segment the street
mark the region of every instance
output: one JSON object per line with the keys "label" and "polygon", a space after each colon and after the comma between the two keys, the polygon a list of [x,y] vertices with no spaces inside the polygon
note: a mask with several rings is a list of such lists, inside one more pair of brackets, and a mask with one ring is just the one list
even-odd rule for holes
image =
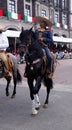
{"label": "street", "polygon": [[[23,78],[23,80],[22,84],[18,84],[17,87],[17,93],[15,98],[13,99],[10,98],[10,97],[12,93],[13,84],[11,80],[10,89],[10,96],[8,97],[5,96],[5,87],[6,83],[5,79],[0,79],[0,130],[71,130],[72,128],[72,75],[71,77],[72,71],[72,60],[70,59],[66,60],[66,59],[64,60],[59,60],[57,64],[57,66],[54,77],[53,82],[54,80],[54,87],[51,91],[49,99],[49,104],[48,109],[44,109],[43,106],[46,94],[45,88],[42,84],[42,87],[40,91],[40,95],[41,107],[39,111],[38,115],[34,116],[35,117],[31,116],[31,101],[30,99],[28,86],[25,78]],[[24,70],[24,64],[20,65],[19,64],[20,71],[23,76]]]}

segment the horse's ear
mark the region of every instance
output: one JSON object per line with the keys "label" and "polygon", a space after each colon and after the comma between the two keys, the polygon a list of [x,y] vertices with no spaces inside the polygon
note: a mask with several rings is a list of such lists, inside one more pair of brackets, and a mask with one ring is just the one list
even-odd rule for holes
{"label": "horse's ear", "polygon": [[21,29],[22,33],[24,31],[24,27],[22,27]]}
{"label": "horse's ear", "polygon": [[31,32],[33,28],[33,26],[28,30]]}

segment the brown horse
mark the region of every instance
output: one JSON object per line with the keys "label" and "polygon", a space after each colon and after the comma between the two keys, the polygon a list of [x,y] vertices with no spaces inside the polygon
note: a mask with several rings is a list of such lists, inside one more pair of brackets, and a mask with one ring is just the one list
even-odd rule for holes
{"label": "brown horse", "polygon": [[12,54],[11,53],[7,53],[4,51],[0,51],[0,78],[5,78],[7,80],[6,91],[6,96],[9,96],[9,85],[12,78],[13,78],[14,85],[14,89],[11,97],[14,98],[16,93],[16,87],[17,83],[22,81],[22,78],[18,68],[17,61],[16,57]]}
{"label": "brown horse", "polygon": [[52,70],[51,74],[48,74],[48,65],[46,56],[45,52],[41,47],[42,53],[43,54],[41,58],[39,56],[40,50],[40,48],[38,52],[39,44],[39,43],[35,37],[35,33],[32,30],[32,28],[28,30],[24,30],[23,27],[20,35],[21,44],[25,47],[26,54],[25,59],[26,59],[26,63],[25,76],[27,77],[27,81],[29,86],[30,91],[30,95],[32,102],[32,114],[34,115],[38,113],[38,109],[37,111],[38,107],[39,109],[40,103],[38,94],[41,86],[42,81],[46,87],[47,92],[46,99],[44,103],[44,107],[47,108],[48,106],[48,101],[51,88],[53,88],[53,76],[55,69],[56,65],[56,61],[54,56],[52,52],[51,54],[52,58]]}

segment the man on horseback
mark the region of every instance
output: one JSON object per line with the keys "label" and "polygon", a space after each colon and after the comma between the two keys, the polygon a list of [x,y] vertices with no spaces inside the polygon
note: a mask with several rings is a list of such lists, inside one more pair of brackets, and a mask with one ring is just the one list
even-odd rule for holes
{"label": "man on horseback", "polygon": [[[45,35],[47,36],[47,31],[44,27],[44,32],[40,31],[43,35],[42,38],[41,36],[39,41],[36,36],[37,35],[39,31],[38,30],[36,34],[33,30],[32,29],[32,28],[24,30],[23,26],[20,34],[20,38],[19,36],[22,45],[26,48],[25,50],[26,56],[25,61],[26,59],[26,66],[24,76],[27,77],[27,82],[29,87],[31,100],[32,102],[32,114],[35,115],[39,112],[38,111],[37,109],[39,108],[40,104],[38,96],[40,95],[38,95],[41,85],[42,82],[46,87],[47,92],[46,97],[44,104],[44,107],[47,108],[48,104],[48,102],[50,90],[51,89],[53,88],[53,80],[51,76],[49,75],[52,75],[47,73],[48,68],[45,51],[44,51],[41,46],[42,45],[42,41],[44,45],[43,46],[47,47],[47,42],[44,40],[46,40]],[[53,73],[55,72],[53,71],[52,71]],[[40,42],[41,44],[39,44]],[[55,66],[55,63],[54,64]]]}
{"label": "man on horseback", "polygon": [[8,75],[10,78],[12,76],[11,73],[12,64],[10,60],[8,54],[7,56],[6,50],[9,46],[9,44],[8,40],[6,36],[3,32],[5,32],[5,31],[1,25],[0,27],[0,60],[2,60],[4,67],[5,75]]}
{"label": "man on horseback", "polygon": [[52,61],[50,51],[48,47],[49,44],[53,44],[53,39],[51,30],[46,27],[51,27],[52,25],[51,21],[49,21],[46,17],[36,16],[36,23],[37,21],[40,25],[40,27],[37,31],[36,29],[36,35],[38,38],[39,42],[44,50],[45,50],[48,61],[48,73],[49,75],[52,71]]}

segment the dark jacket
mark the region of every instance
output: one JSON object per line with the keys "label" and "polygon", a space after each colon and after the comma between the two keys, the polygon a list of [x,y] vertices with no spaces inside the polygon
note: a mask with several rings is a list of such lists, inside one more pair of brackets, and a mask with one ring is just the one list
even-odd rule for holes
{"label": "dark jacket", "polygon": [[[42,32],[42,37],[44,37],[44,41],[43,41],[46,45],[51,44],[53,44],[53,38],[52,31],[50,30],[44,30],[46,31]],[[38,31],[36,31],[36,37],[38,38],[40,32]]]}
{"label": "dark jacket", "polygon": [[42,33],[42,37],[46,38],[45,39],[44,42],[47,44],[53,44],[53,40],[52,31],[51,30],[47,30]]}

